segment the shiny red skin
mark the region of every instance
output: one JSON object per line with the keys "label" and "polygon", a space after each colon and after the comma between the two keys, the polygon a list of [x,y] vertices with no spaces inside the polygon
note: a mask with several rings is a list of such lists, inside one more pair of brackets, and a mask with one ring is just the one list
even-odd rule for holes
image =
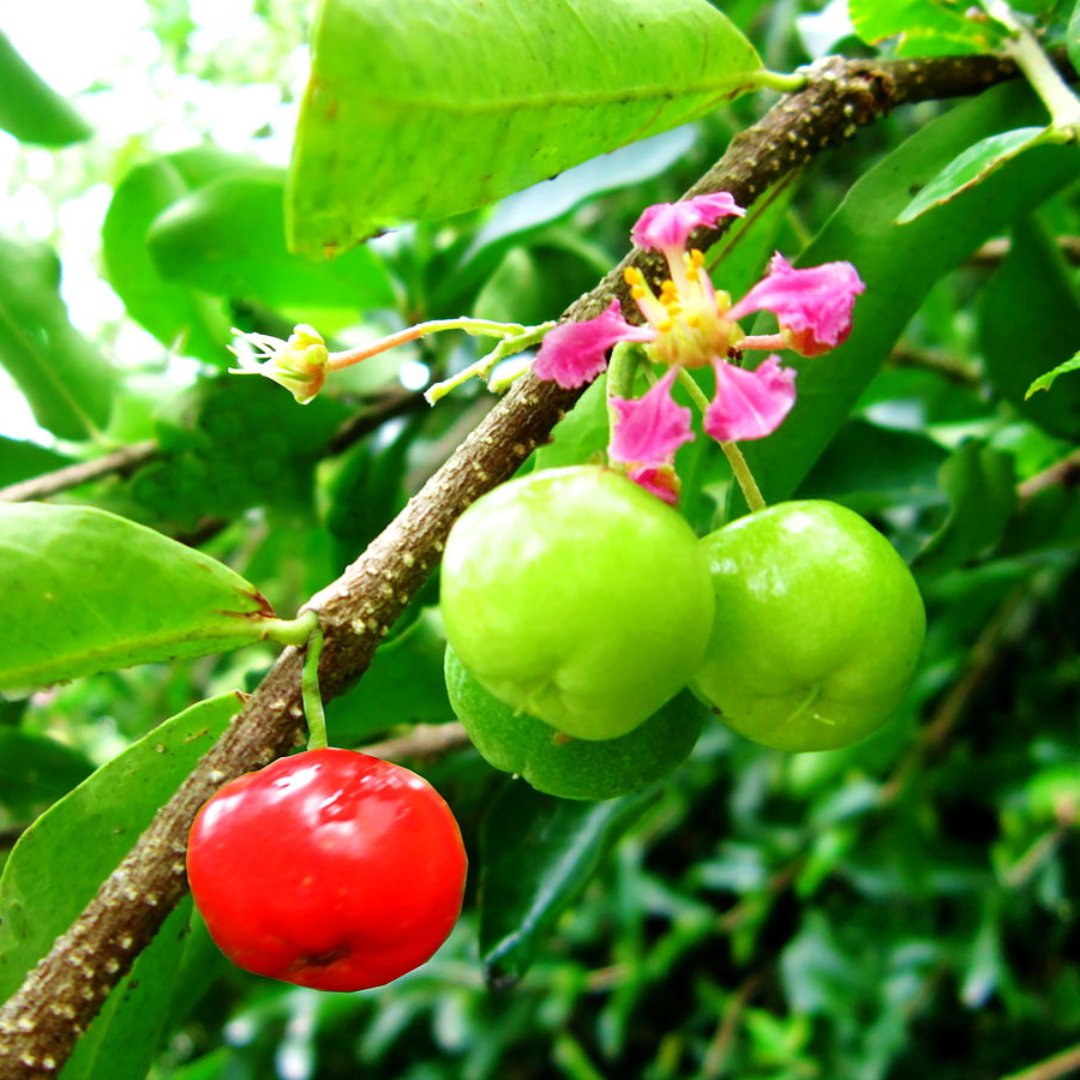
{"label": "shiny red skin", "polygon": [[352,991],[383,985],[426,962],[448,936],[460,912],[467,862],[458,826],[447,804],[427,781],[403,767],[358,752],[332,748],[299,753],[229,782],[199,810],[190,833],[187,864],[193,896],[214,941],[235,964],[252,972],[299,985],[323,990]]}

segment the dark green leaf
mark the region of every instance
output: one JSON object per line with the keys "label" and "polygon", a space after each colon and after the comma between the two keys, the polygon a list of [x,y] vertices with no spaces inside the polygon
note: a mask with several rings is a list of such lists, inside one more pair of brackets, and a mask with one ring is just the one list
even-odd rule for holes
{"label": "dark green leaf", "polygon": [[607,850],[655,798],[648,792],[599,803],[575,802],[542,795],[523,782],[511,781],[487,812],[481,839],[481,872],[480,949],[486,980],[496,986],[510,985],[524,974],[561,912],[575,899],[598,868]]}
{"label": "dark green leaf", "polygon": [[224,564],[139,524],[94,508],[27,503],[0,505],[0,625],[19,630],[6,639],[0,663],[0,688],[17,690],[134,664],[225,650],[261,639],[270,625],[272,610],[256,589]]}
{"label": "dark green leaf", "polygon": [[1073,379],[1062,382],[1053,393],[1030,398],[1027,394],[1034,380],[1062,364],[1075,352],[1080,338],[1080,300],[1070,272],[1055,246],[1035,219],[1025,218],[1014,226],[1009,254],[987,285],[978,304],[979,343],[983,353],[986,372],[995,390],[1028,418],[1055,435],[1071,439],[1080,438],[1080,386]]}
{"label": "dark green leaf", "polygon": [[1008,164],[985,183],[908,226],[895,225],[896,214],[909,199],[912,186],[923,183],[967,145],[995,130],[1017,128],[1039,108],[1021,87],[1009,86],[986,92],[921,129],[854,185],[840,207],[798,261],[805,266],[841,259],[852,261],[868,287],[856,302],[852,335],[841,347],[827,355],[793,364],[799,369],[798,402],[782,427],[768,439],[744,445],[744,452],[767,499],[774,501],[790,495],[845,419],[936,279],[957,265],[980,244],[1075,179],[1080,161],[1080,147],[1042,146]]}
{"label": "dark green leaf", "polygon": [[[177,979],[188,952],[193,946],[191,930],[192,904],[190,897],[185,897],[171,913],[149,946],[141,952],[132,969],[110,994],[101,1011],[76,1045],[75,1052],[63,1071],[64,1080],[95,1080],[107,1074],[110,1080],[145,1080],[150,1071],[169,1019],[171,1008],[183,992],[190,990]],[[196,940],[193,947],[197,950],[203,942]]]}
{"label": "dark green leaf", "polygon": [[109,419],[112,395],[112,371],[97,350],[72,326],[59,293],[60,262],[49,246],[0,237],[0,362],[6,367],[29,402],[37,423],[59,437],[82,441],[101,431]]}
{"label": "dark green leaf", "polygon": [[17,820],[30,816],[69,791],[92,771],[92,765],[83,755],[49,738],[6,726],[0,728],[0,807],[7,808]]}
{"label": "dark green leaf", "polygon": [[925,506],[943,501],[938,483],[938,470],[949,454],[944,448],[921,434],[879,427],[860,419],[853,419],[840,428],[832,442],[800,486],[800,497],[838,500],[865,515],[899,503],[910,506]]}
{"label": "dark green leaf", "polygon": [[7,36],[0,32],[0,127],[23,142],[54,146],[62,146],[85,139],[91,134],[90,128],[65,100],[57,94],[38,76],[18,53]]}
{"label": "dark green leaf", "polygon": [[727,18],[703,0],[672,0],[660,9],[648,5],[614,6],[604,0],[532,0],[526,5],[503,0],[473,6],[445,0],[416,5],[388,5],[371,0],[323,0],[313,41],[313,71],[303,104],[290,183],[290,246],[309,253],[345,250],[383,225],[406,219],[435,219],[479,206],[635,140],[678,126],[763,81],[757,53]]}
{"label": "dark green leaf", "polygon": [[46,953],[57,935],[68,927],[199,759],[219,736],[242,705],[238,695],[228,694],[197,704],[165,722],[96,772],[42,815],[21,837],[0,876],[0,998],[5,999],[18,987],[26,971]]}
{"label": "dark green leaf", "polygon": [[1013,158],[1045,141],[1048,134],[1047,128],[1034,126],[1023,128],[990,136],[969,147],[926,184],[897,217],[898,224],[908,224],[932,208],[942,205],[981,182]]}
{"label": "dark green leaf", "polygon": [[385,270],[373,251],[362,247],[332,261],[313,261],[289,254],[285,248],[284,203],[284,173],[269,168],[250,174],[225,176],[210,183],[169,207],[154,222],[147,237],[151,254],[160,273],[167,279],[227,297],[259,301],[271,307],[335,307],[366,309],[391,306],[395,297]]}
{"label": "dark green leaf", "polygon": [[0,487],[4,487],[35,476],[72,464],[71,459],[51,450],[34,443],[12,439],[5,436],[0,436]]}
{"label": "dark green leaf", "polygon": [[941,482],[949,497],[950,509],[945,522],[915,563],[922,574],[934,574],[960,566],[993,548],[1001,538],[1016,503],[1016,480],[1011,456],[970,441],[959,450],[941,467]]}
{"label": "dark green leaf", "polygon": [[327,717],[331,739],[338,743],[353,743],[399,724],[440,723],[453,719],[443,676],[443,658],[446,640],[437,608],[426,608],[415,622],[399,636],[381,647],[376,653],[370,668],[355,689],[330,703],[327,708]]}

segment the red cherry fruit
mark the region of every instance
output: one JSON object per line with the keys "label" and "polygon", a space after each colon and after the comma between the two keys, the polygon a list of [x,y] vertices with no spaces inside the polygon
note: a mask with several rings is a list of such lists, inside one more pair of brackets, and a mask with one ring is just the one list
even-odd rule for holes
{"label": "red cherry fruit", "polygon": [[187,866],[194,899],[214,941],[235,964],[254,973],[321,990],[354,991],[388,983],[427,961],[448,936],[460,912],[467,862],[458,826],[447,804],[425,779],[402,767],[358,752],[330,748],[299,753],[229,782],[200,809],[190,833]]}

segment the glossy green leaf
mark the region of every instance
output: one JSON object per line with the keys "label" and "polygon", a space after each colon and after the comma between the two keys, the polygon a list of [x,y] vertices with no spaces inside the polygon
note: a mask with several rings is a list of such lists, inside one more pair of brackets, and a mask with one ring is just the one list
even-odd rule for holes
{"label": "glossy green leaf", "polygon": [[916,561],[916,566],[921,574],[933,574],[957,567],[991,550],[1001,538],[1016,505],[1016,481],[1013,460],[1010,456],[973,441],[963,445],[941,468],[941,482],[949,497],[950,507],[946,520]]}
{"label": "glossy green leaf", "polygon": [[1053,369],[1034,379],[1025,394],[1025,401],[1039,391],[1048,391],[1059,376],[1080,369],[1080,351]]}
{"label": "glossy green leaf", "polygon": [[274,621],[270,606],[257,590],[223,563],[134,522],[94,508],[27,503],[0,505],[0,623],[6,630],[0,657],[0,689],[22,689],[134,664],[221,651],[259,640]]}
{"label": "glossy green leaf", "polygon": [[934,207],[942,205],[985,179],[1010,160],[1044,141],[1048,135],[1046,127],[1033,126],[990,136],[969,147],[928,183],[897,217],[898,224],[907,224]]}
{"label": "glossy green leaf", "polygon": [[376,254],[367,248],[356,249],[335,260],[313,261],[289,254],[284,243],[284,172],[267,168],[256,173],[225,176],[206,185],[168,208],[154,221],[148,236],[149,249],[159,272],[169,280],[235,299],[255,300],[272,307],[338,307],[365,309],[390,306],[395,299],[389,278]]}
{"label": "glossy green leaf", "polygon": [[7,369],[27,399],[37,422],[56,436],[74,440],[85,440],[105,427],[111,410],[112,374],[108,364],[95,348],[72,326],[59,293],[60,262],[49,246],[0,237],[0,363]]}
{"label": "glossy green leaf", "polygon": [[912,186],[926,182],[967,145],[999,129],[1009,130],[1027,122],[1040,107],[1021,86],[1004,86],[967,101],[920,130],[863,176],[798,261],[807,266],[843,259],[853,262],[868,288],[856,301],[852,333],[841,347],[822,357],[791,362],[799,369],[797,404],[780,429],[767,439],[742,447],[768,501],[789,497],[846,418],[935,281],[958,264],[985,239],[996,234],[1076,178],[1080,162],[1080,147],[1042,146],[1009,163],[987,181],[928,215],[902,227],[895,223],[896,214],[908,202]]}
{"label": "glossy green leaf", "polygon": [[19,840],[0,876],[0,999],[5,999],[18,987],[26,971],[46,953],[56,937],[68,927],[141,834],[156,813],[227,726],[242,704],[237,694],[227,694],[200,703],[167,720],[92,775],[38,818]]}
{"label": "glossy green leaf", "polygon": [[90,135],[91,129],[72,107],[40,78],[19,54],[7,36],[0,31],[0,126],[22,142],[52,146],[63,146],[85,139]]}
{"label": "glossy green leaf", "polygon": [[849,17],[859,37],[869,44],[875,44],[896,36],[901,36],[897,55],[914,56],[969,54],[994,51],[1004,35],[999,26],[962,5],[945,0],[848,0]]}
{"label": "glossy green leaf", "polygon": [[488,810],[481,835],[481,868],[480,951],[486,979],[495,986],[509,986],[523,975],[559,916],[575,899],[598,868],[606,852],[655,797],[648,792],[599,803],[575,802],[542,795],[523,782],[510,782]]}
{"label": "glossy green leaf", "polygon": [[1042,375],[1052,382],[1059,365],[1067,371],[1069,360],[1080,343],[1080,301],[1074,279],[1055,244],[1034,218],[1024,218],[1014,226],[1008,255],[988,282],[977,306],[979,346],[983,354],[986,373],[996,393],[1014,405],[1020,413],[1054,435],[1080,440],[1080,384],[1068,379],[1057,386],[1053,393],[1030,397],[1031,384]]}
{"label": "glossy green leaf", "polygon": [[763,81],[761,63],[752,46],[722,14],[703,0],[672,0],[661,7],[638,0],[612,4],[604,0],[504,0],[466,5],[453,0],[390,5],[372,0],[322,0],[313,40],[313,70],[303,103],[290,181],[290,246],[312,254],[346,249],[384,225],[404,220],[438,218],[480,206],[624,144],[678,126]]}
{"label": "glossy green leaf", "polygon": [[233,360],[225,348],[231,339],[230,321],[219,303],[198,290],[165,280],[150,255],[147,238],[150,227],[159,215],[199,187],[220,177],[253,168],[251,159],[237,158],[205,146],[145,163],[131,170],[116,188],[102,230],[104,263],[111,283],[124,302],[129,314],[167,347],[225,366]]}
{"label": "glossy green leaf", "polygon": [[50,738],[11,727],[0,727],[0,806],[20,818],[42,808],[68,792],[92,771],[92,766],[84,755]]}

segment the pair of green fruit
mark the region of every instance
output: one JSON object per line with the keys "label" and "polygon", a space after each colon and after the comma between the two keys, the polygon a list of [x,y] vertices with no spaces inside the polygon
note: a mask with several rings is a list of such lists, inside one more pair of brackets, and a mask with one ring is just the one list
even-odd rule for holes
{"label": "pair of green fruit", "polygon": [[441,600],[448,641],[446,672],[451,703],[483,756],[498,768],[521,774],[539,790],[570,798],[607,798],[653,781],[687,757],[700,731],[706,701],[732,729],[763,745],[790,751],[829,749],[849,745],[874,731],[898,705],[911,679],[925,632],[924,608],[912,575],[890,544],[862,518],[839,505],[821,501],[790,502],[744,517],[699,540],[679,513],[614,471],[584,465],[526,475],[484,496],[463,514],[449,535],[443,563]]}

